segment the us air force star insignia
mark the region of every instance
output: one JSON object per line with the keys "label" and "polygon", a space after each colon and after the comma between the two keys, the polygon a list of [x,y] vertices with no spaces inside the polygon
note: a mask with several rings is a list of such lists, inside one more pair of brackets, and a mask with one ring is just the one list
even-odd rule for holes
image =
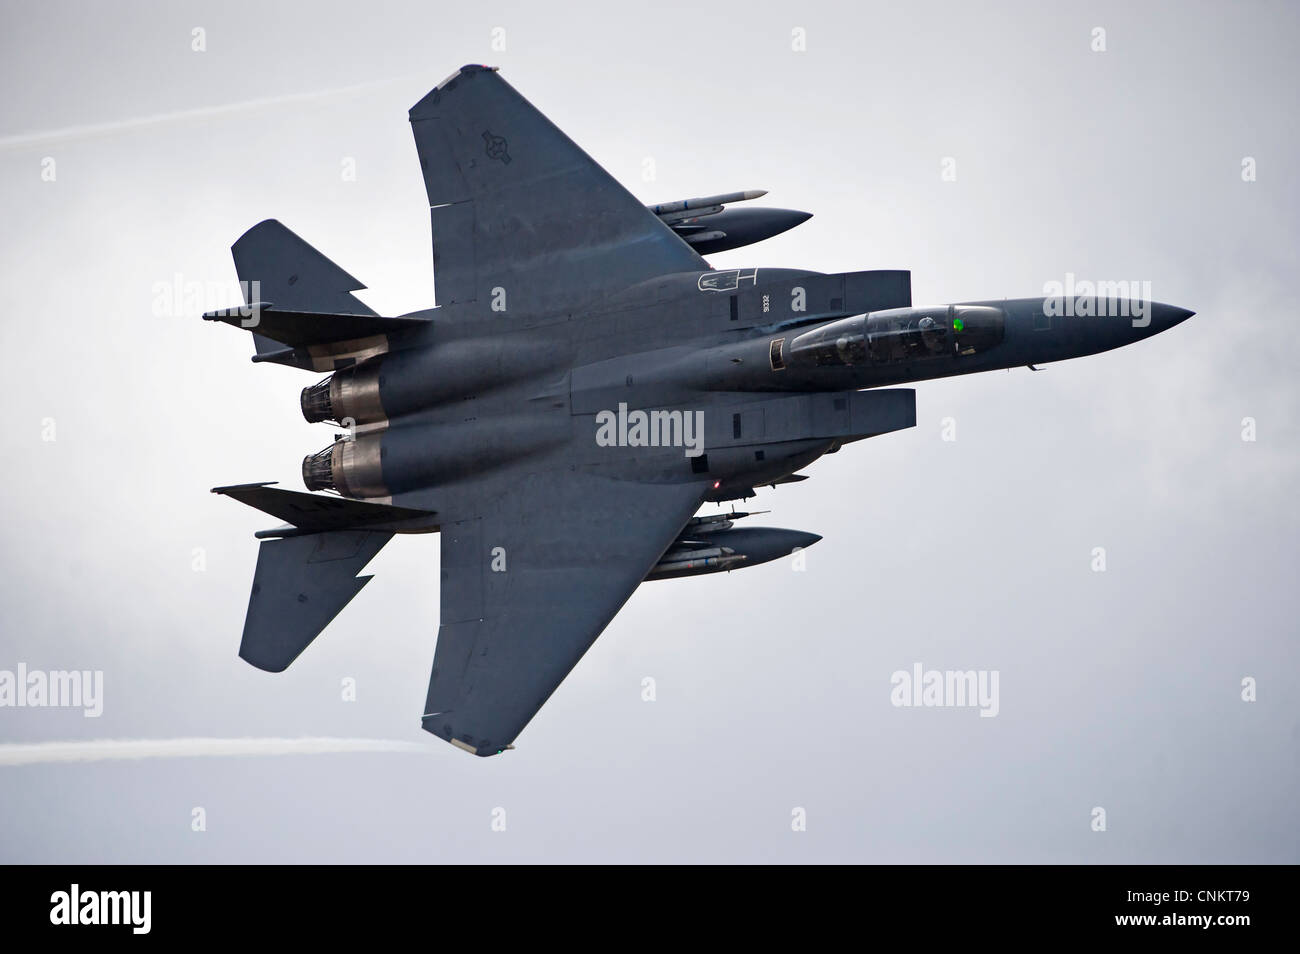
{"label": "us air force star insignia", "polygon": [[485,130],[482,134],[486,145],[486,154],[491,158],[500,160],[506,164],[510,164],[511,158],[508,153],[508,143],[505,138],[494,135],[489,131]]}

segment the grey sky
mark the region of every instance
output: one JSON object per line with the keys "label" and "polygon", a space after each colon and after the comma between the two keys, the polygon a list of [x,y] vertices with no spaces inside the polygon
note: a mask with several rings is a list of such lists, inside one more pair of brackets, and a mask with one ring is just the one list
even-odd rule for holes
{"label": "grey sky", "polygon": [[[95,739],[368,738],[425,743],[428,750],[0,766],[0,861],[713,861],[1298,862],[1299,766],[1297,361],[1291,344],[1298,241],[1297,10],[1293,4],[576,4],[561,14],[545,4],[0,3],[0,185],[9,447],[0,566],[0,668],[104,670],[104,713],[0,707],[0,744]],[[299,489],[299,460],[331,437],[300,419],[297,392],[316,376],[250,362],[247,335],[196,319],[202,308],[235,303],[229,244],[254,222],[276,216],[370,287],[360,296],[385,315],[432,304],[428,211],[405,112],[431,87],[466,62],[499,64],[508,80],[645,202],[765,187],[765,203],[815,212],[811,221],[765,244],[710,257],[718,267],[911,268],[917,304],[1034,295],[1063,278],[1150,281],[1154,297],[1199,312],[1168,334],[1089,360],[919,384],[917,428],[853,445],[811,466],[812,481],[759,494],[764,523],[823,533],[802,574],[779,562],[729,575],[644,585],[521,737],[517,752],[475,760],[418,727],[438,626],[438,537],[397,539],[369,567],[377,577],[286,674],[266,675],[236,658],[259,529],[272,522],[207,489],[261,479]],[[999,670],[1000,714],[891,706],[890,674],[919,662],[927,668]],[[158,315],[159,287],[229,284],[230,298]],[[1242,678],[1258,679],[1258,702],[1241,701]],[[791,832],[793,808],[807,809],[807,832]],[[357,702],[340,701],[343,678],[356,679]],[[193,807],[206,809],[207,831],[190,831]],[[1106,808],[1107,831],[1090,830],[1093,807]],[[645,676],[657,680],[657,702],[640,700]],[[1258,181],[1242,181],[1242,158],[1255,158]],[[205,29],[207,52],[191,51],[192,28]],[[1106,548],[1107,571],[1091,571],[1094,547]],[[1106,28],[1106,52],[1089,49],[1096,26]],[[791,50],[792,29],[806,29],[807,51]],[[507,831],[490,830],[494,808],[506,809]]]}

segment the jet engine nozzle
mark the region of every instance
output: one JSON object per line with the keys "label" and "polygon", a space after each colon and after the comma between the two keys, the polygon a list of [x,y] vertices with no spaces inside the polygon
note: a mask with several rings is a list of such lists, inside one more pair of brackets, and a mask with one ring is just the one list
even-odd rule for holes
{"label": "jet engine nozzle", "polygon": [[[310,491],[335,490],[332,461],[333,445],[320,451],[305,457],[302,462],[302,475],[305,488]],[[304,392],[304,411],[306,395],[308,388]],[[319,418],[323,420],[328,418]]]}
{"label": "jet engine nozzle", "polygon": [[319,382],[302,390],[300,400],[303,416],[309,423],[332,422],[347,426],[385,421],[389,418],[380,399],[380,371],[383,361],[382,356],[339,371]]}
{"label": "jet engine nozzle", "polygon": [[335,420],[330,395],[332,376],[301,390],[300,403],[303,415],[307,422],[314,423]]}
{"label": "jet engine nozzle", "polygon": [[302,464],[303,481],[308,491],[332,490],[346,497],[363,498],[387,496],[389,492],[384,482],[382,471],[381,434],[370,434],[335,441],[332,445],[305,457]]}

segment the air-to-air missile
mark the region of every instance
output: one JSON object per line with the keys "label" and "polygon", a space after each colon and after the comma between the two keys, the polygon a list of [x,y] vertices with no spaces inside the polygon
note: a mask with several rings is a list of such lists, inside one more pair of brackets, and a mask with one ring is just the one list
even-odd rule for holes
{"label": "air-to-air missile", "polygon": [[700,575],[754,566],[787,556],[800,549],[807,548],[822,539],[819,535],[807,532],[767,527],[733,528],[734,521],[756,514],[735,511],[693,518],[647,576],[646,580],[668,579],[691,575]]}
{"label": "air-to-air missile", "polygon": [[791,229],[812,217],[811,213],[796,210],[773,208],[725,209],[726,204],[755,199],[767,195],[764,189],[739,192],[664,203],[647,207],[700,254],[710,254],[753,244]]}

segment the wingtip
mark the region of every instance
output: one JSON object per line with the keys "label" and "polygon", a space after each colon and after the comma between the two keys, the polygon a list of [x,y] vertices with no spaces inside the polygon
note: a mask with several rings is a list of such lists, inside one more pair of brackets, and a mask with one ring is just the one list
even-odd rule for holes
{"label": "wingtip", "polygon": [[499,67],[480,64],[466,64],[444,79],[408,110],[408,119],[412,122],[432,118],[435,114],[435,109],[444,94],[450,92],[464,76],[480,73],[498,73]]}
{"label": "wingtip", "polygon": [[280,221],[274,218],[267,218],[248,228],[231,246],[232,252],[243,243],[253,237],[267,231],[273,231],[277,233],[291,231]]}
{"label": "wingtip", "polygon": [[272,302],[258,301],[243,305],[214,310],[202,314],[202,319],[208,321],[225,321],[232,318],[246,319],[263,311],[270,311],[274,306]]}
{"label": "wingtip", "polygon": [[210,492],[216,494],[228,495],[232,492],[243,490],[252,489],[268,486],[273,486],[279,482],[273,481],[268,481],[266,482],[256,482],[234,485],[227,485],[212,488]]}

